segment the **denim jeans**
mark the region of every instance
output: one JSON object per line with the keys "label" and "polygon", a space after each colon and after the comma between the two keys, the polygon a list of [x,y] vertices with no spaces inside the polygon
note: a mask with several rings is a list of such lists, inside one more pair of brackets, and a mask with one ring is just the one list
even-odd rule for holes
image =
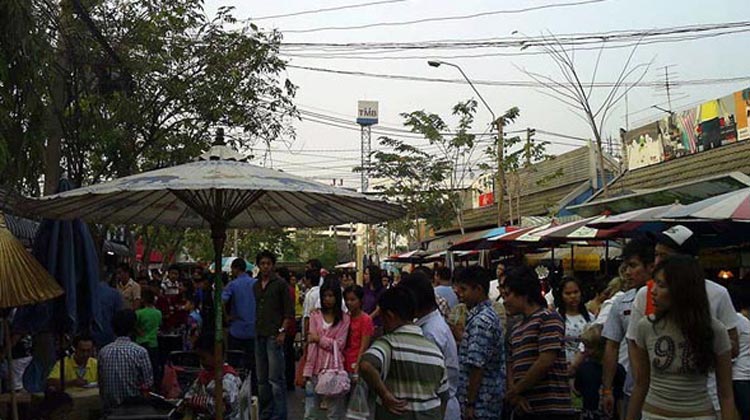
{"label": "denim jeans", "polygon": [[285,367],[283,346],[277,345],[275,337],[257,337],[255,345],[256,366],[257,374],[260,420],[286,420],[287,416],[286,397]]}
{"label": "denim jeans", "polygon": [[733,383],[735,404],[742,420],[750,419],[750,380],[735,380]]}

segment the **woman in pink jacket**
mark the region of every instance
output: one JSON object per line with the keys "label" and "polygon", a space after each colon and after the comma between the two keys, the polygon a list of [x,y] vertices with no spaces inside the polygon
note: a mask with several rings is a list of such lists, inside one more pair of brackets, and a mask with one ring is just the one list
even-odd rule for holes
{"label": "woman in pink jacket", "polygon": [[342,292],[338,280],[328,277],[320,289],[320,298],[321,308],[311,312],[307,340],[307,356],[303,374],[306,380],[305,419],[314,419],[326,417],[330,420],[340,420],[344,419],[346,409],[345,404],[346,394],[333,397],[326,397],[318,395],[314,392],[319,373],[324,369],[334,366],[335,356],[334,352],[338,352],[339,367],[343,368],[344,357],[343,352],[346,343],[350,322],[349,315],[342,312]]}

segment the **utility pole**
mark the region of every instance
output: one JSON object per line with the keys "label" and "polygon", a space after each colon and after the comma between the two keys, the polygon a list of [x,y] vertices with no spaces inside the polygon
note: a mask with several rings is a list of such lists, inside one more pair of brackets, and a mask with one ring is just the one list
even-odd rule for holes
{"label": "utility pole", "polygon": [[496,127],[498,132],[497,150],[498,164],[496,185],[495,192],[495,199],[497,200],[498,216],[498,227],[504,226],[504,217],[503,213],[504,201],[505,180],[504,161],[504,133],[503,131],[505,123],[504,119],[502,117],[495,120]]}
{"label": "utility pole", "polygon": [[526,133],[525,157],[526,167],[531,166],[532,152],[532,139],[535,134],[536,130],[532,128],[526,128]]}

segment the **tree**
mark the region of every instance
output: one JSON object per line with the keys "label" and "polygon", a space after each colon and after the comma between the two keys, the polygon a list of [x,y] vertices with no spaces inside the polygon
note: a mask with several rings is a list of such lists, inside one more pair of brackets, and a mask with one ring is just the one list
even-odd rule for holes
{"label": "tree", "polygon": [[[286,134],[293,134],[288,120],[297,114],[291,101],[297,88],[291,81],[282,79],[285,63],[278,55],[281,34],[277,31],[262,31],[256,25],[236,21],[230,8],[221,8],[213,19],[205,16],[201,0],[103,0],[86,9],[79,0],[62,0],[59,4],[48,0],[36,0],[27,7],[19,6],[15,14],[25,18],[34,30],[48,36],[38,38],[43,54],[17,60],[26,70],[22,74],[31,86],[26,90],[19,89],[21,81],[15,81],[9,95],[23,98],[23,115],[11,114],[16,127],[28,127],[26,137],[35,140],[34,147],[44,150],[49,131],[42,123],[39,133],[33,132],[28,121],[42,111],[36,111],[34,100],[49,108],[59,101],[50,101],[54,88],[43,81],[56,74],[62,81],[66,94],[61,107],[52,111],[58,120],[62,134],[59,160],[48,164],[62,164],[73,182],[80,185],[128,175],[153,168],[182,163],[193,158],[208,146],[212,139],[210,129],[217,126],[225,127],[237,148],[249,147],[259,142],[267,144]],[[26,160],[30,172],[22,181],[14,180],[10,170],[3,172],[3,179],[18,184],[36,185],[46,163],[38,155]],[[3,146],[13,146],[16,138],[2,131]],[[11,75],[0,72],[2,87],[10,86]],[[3,37],[3,50],[14,51],[21,46],[4,43],[11,38]],[[36,77],[31,69],[44,59]],[[15,34],[29,30],[19,24]],[[20,95],[28,90],[36,95]]]}
{"label": "tree", "polygon": [[[510,223],[516,220],[520,223],[521,217],[520,205],[521,199],[521,192],[527,188],[529,175],[536,170],[533,164],[555,158],[555,156],[547,154],[547,147],[550,143],[546,141],[537,141],[531,138],[524,140],[519,135],[503,139],[504,152],[502,163],[502,172],[506,175],[507,181],[508,214]],[[491,162],[498,162],[498,149],[496,144],[487,147],[484,152]],[[479,166],[481,170],[497,170],[495,166],[482,162]],[[516,118],[519,113],[515,112]]]}
{"label": "tree", "polygon": [[0,7],[0,182],[15,188],[24,194],[35,195],[40,194],[39,179],[44,160],[44,143],[46,135],[46,110],[50,101],[47,85],[54,64],[51,60],[53,52],[52,39],[49,33],[40,22],[44,16],[44,10],[25,0],[9,0]]}
{"label": "tree", "polygon": [[[373,154],[374,161],[368,175],[376,179],[384,179],[383,183],[373,187],[387,197],[403,205],[407,210],[407,219],[413,222],[414,236],[417,241],[421,239],[419,233],[419,220],[423,219],[432,227],[437,229],[450,225],[454,220],[463,234],[464,228],[463,211],[464,199],[461,193],[465,188],[465,180],[475,159],[474,155],[479,144],[476,134],[471,132],[477,105],[474,99],[454,105],[452,115],[458,119],[458,124],[452,132],[448,125],[439,115],[422,110],[400,114],[404,119],[404,125],[413,132],[424,136],[429,143],[430,151],[408,144],[402,140],[384,136],[379,139],[381,146],[393,151],[378,151]],[[354,170],[361,171],[362,167]]]}
{"label": "tree", "polygon": [[[267,229],[237,230],[238,245],[237,256],[245,258],[249,261],[254,261],[256,255],[263,250],[269,250],[275,253],[280,261],[295,261],[299,260],[300,246],[295,239],[294,234],[286,229],[272,228]],[[186,229],[184,235],[184,248],[191,257],[200,261],[212,261],[214,254],[210,231],[202,229]],[[231,247],[233,238],[230,230],[227,240],[227,248]],[[227,251],[226,255],[230,255],[232,251]]]}
{"label": "tree", "polygon": [[522,48],[539,47],[553,60],[564,80],[558,81],[549,76],[539,73],[521,69],[524,73],[544,87],[548,92],[541,92],[567,105],[577,115],[583,118],[592,131],[596,143],[604,197],[608,197],[608,190],[602,144],[603,130],[612,109],[631,90],[643,80],[653,61],[630,66],[640,42],[640,39],[632,48],[615,82],[602,100],[596,104],[592,95],[606,39],[602,41],[591,76],[590,82],[583,82],[580,76],[580,71],[575,61],[575,47],[567,47],[550,32],[548,36],[543,36],[537,41],[526,41]]}

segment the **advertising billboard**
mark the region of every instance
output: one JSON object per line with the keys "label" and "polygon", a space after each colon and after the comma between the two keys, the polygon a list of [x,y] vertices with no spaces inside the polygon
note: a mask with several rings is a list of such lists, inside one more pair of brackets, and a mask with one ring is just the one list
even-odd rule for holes
{"label": "advertising billboard", "polygon": [[358,110],[356,123],[360,125],[376,125],[378,122],[378,101],[358,101]]}
{"label": "advertising billboard", "polygon": [[705,151],[739,141],[750,140],[750,87],[724,97],[707,101],[695,107],[674,112],[659,120],[631,130],[625,134],[624,146],[629,170],[635,169],[669,160],[686,155]]}

